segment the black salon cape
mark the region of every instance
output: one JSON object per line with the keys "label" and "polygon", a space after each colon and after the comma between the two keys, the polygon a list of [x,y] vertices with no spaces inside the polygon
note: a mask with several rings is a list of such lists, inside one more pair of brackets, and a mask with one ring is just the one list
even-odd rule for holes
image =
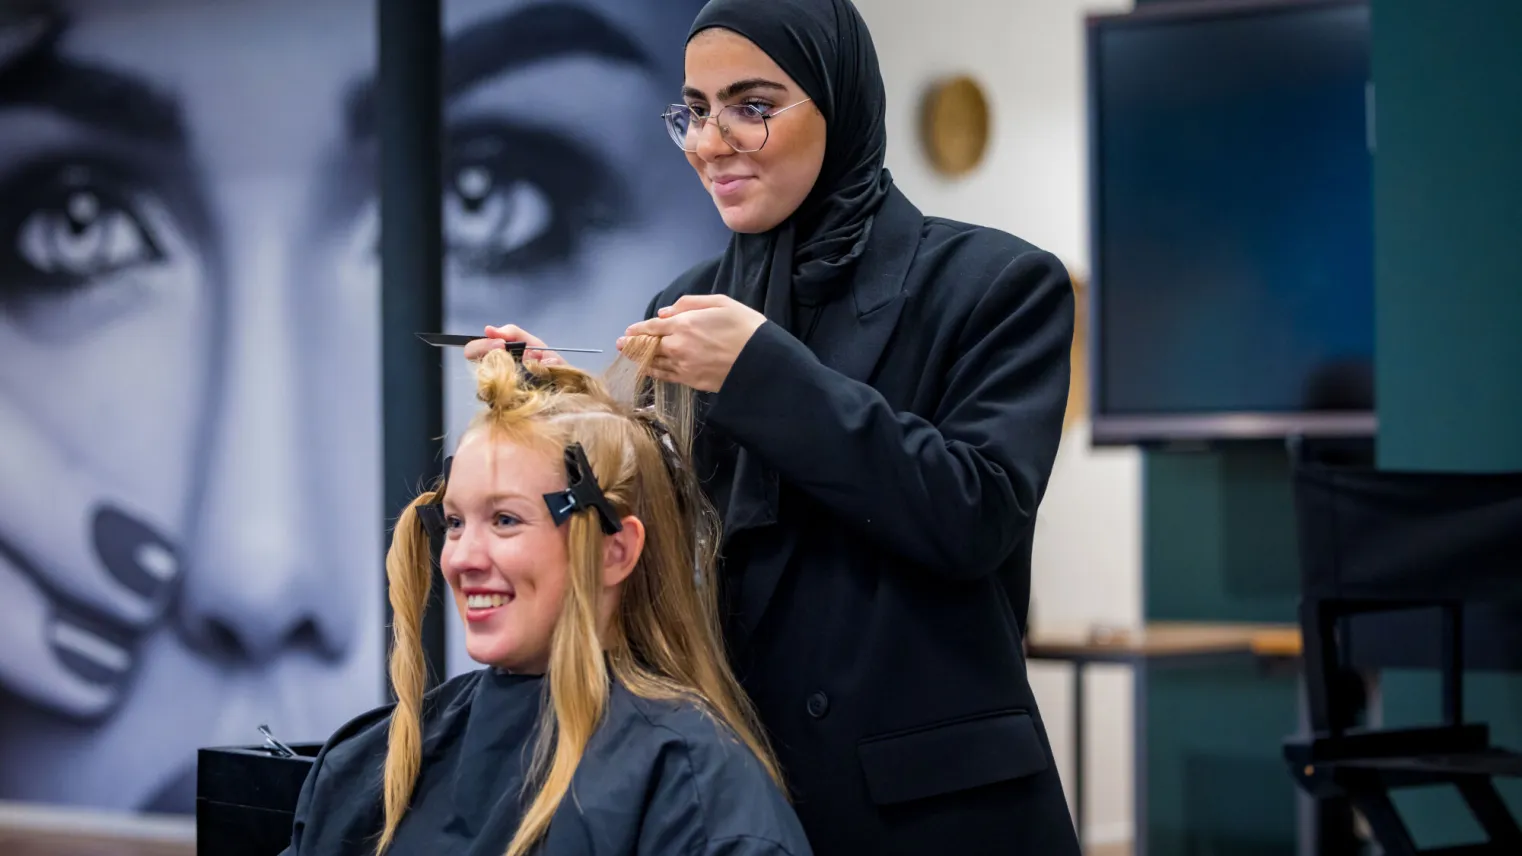
{"label": "black salon cape", "polygon": [[[704,395],[694,454],[706,489],[725,519],[722,582],[730,610],[725,631],[735,667],[773,739],[814,851],[827,856],[914,854],[1077,856],[1076,835],[1023,659],[1021,639],[1030,593],[1032,534],[1060,439],[1068,385],[1074,302],[1069,275],[1056,257],[1006,233],[924,215],[895,188],[877,213],[868,244],[840,297],[820,307],[805,342],[769,319],[744,346],[718,394]],[[716,261],[691,269],[651,302],[648,315],[686,294],[715,293]],[[771,470],[759,497],[733,472],[742,447]]]}
{"label": "black salon cape", "polygon": [[[593,856],[800,856],[811,853],[794,814],[759,762],[739,741],[692,705],[641,699],[615,683],[606,715],[575,774],[573,793],[564,800],[536,854],[540,856]],[[392,856],[502,856],[521,819],[523,777],[530,761],[543,684],[540,678],[484,669],[451,679],[427,696],[421,775],[410,807],[388,852]],[[373,856],[382,824],[381,784],[391,706],[361,716],[337,731],[320,752],[302,790],[295,816],[292,845],[282,856]]]}

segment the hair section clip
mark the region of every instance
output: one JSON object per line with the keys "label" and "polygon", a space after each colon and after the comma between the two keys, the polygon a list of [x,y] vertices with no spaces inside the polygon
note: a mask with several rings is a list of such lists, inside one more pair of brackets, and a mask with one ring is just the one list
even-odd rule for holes
{"label": "hair section clip", "polygon": [[431,542],[443,539],[445,532],[445,521],[441,503],[418,505],[415,509],[419,520],[426,534]]}
{"label": "hair section clip", "polygon": [[[442,502],[437,501],[433,503],[417,505],[415,510],[420,523],[429,540],[431,552],[436,562],[438,562],[446,532],[446,521],[444,516]],[[442,470],[442,478],[436,493],[441,499],[447,484],[452,466],[453,456],[445,458]]]}
{"label": "hair section clip", "polygon": [[668,427],[656,413],[654,407],[644,407],[635,410],[636,418],[647,426],[656,442],[664,464],[673,483],[680,484],[679,476],[684,467],[673,435]]}
{"label": "hair section clip", "polygon": [[563,523],[573,514],[582,510],[595,510],[600,518],[601,526],[605,534],[614,534],[622,529],[622,523],[597,482],[583,447],[578,443],[573,443],[566,447],[564,455],[569,487],[564,491],[542,495],[557,526]]}
{"label": "hair section clip", "polygon": [[527,386],[535,388],[547,388],[553,384],[548,377],[539,375],[529,370],[524,361],[524,356],[528,344],[524,342],[507,342],[504,347],[507,353],[511,356],[518,368],[519,376]]}
{"label": "hair section clip", "polygon": [[673,435],[664,422],[657,414],[653,406],[640,407],[635,412],[639,419],[647,425],[663,448],[673,453],[677,452]]}

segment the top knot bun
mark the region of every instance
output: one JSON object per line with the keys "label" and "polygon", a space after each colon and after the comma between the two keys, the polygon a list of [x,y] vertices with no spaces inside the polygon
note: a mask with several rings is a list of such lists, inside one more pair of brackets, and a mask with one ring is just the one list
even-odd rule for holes
{"label": "top knot bun", "polygon": [[477,364],[477,398],[491,410],[503,415],[527,417],[549,406],[555,395],[591,395],[598,398],[601,388],[595,378],[583,370],[565,365],[545,365],[536,360],[525,358],[521,364],[505,349],[489,351]]}
{"label": "top knot bun", "polygon": [[489,351],[478,363],[476,368],[477,390],[477,399],[493,410],[510,411],[518,409],[525,404],[532,393],[532,387],[520,374],[519,363],[504,349]]}

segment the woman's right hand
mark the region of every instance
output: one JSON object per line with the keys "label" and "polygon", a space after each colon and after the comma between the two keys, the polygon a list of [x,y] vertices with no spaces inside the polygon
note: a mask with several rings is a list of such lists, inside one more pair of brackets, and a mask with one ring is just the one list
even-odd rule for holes
{"label": "woman's right hand", "polygon": [[504,348],[508,342],[525,342],[528,346],[524,354],[525,358],[532,358],[544,365],[565,365],[564,360],[553,351],[543,349],[545,344],[541,339],[514,325],[509,324],[501,327],[486,326],[484,338],[471,341],[465,346],[465,358],[471,361],[479,360],[492,350]]}

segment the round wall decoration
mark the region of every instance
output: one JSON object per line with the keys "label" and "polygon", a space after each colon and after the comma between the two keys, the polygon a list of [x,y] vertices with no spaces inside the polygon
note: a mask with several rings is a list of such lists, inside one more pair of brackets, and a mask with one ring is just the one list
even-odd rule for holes
{"label": "round wall decoration", "polygon": [[943,175],[958,176],[971,171],[980,163],[987,147],[990,129],[990,112],[987,99],[981,87],[969,76],[961,75],[938,82],[931,87],[924,99],[921,118],[921,134],[928,158],[934,168]]}

